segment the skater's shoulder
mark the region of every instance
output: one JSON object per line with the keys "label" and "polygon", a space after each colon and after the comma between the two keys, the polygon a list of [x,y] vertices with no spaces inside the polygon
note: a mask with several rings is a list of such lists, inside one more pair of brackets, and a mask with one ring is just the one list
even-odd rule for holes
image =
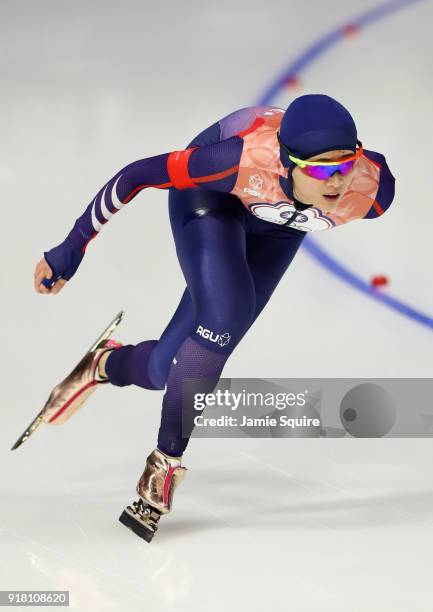
{"label": "skater's shoulder", "polygon": [[384,154],[373,150],[368,150],[364,148],[363,151],[363,156],[367,158],[368,160],[372,162],[381,169],[384,168],[390,172],[390,170],[386,158]]}
{"label": "skater's shoulder", "polygon": [[252,106],[245,106],[234,110],[220,118],[193,138],[187,146],[187,148],[196,147],[202,147],[216,144],[236,136],[242,137],[266,124],[278,126],[285,109],[266,105],[254,105]]}
{"label": "skater's shoulder", "polygon": [[243,136],[252,131],[256,130],[266,123],[277,120],[278,126],[285,109],[266,105],[255,105],[240,108],[233,111],[218,121],[221,127],[221,139],[226,139],[236,135]]}
{"label": "skater's shoulder", "polygon": [[378,182],[373,204],[370,209],[364,217],[366,219],[375,218],[380,216],[386,212],[393,202],[395,194],[395,179],[388,165],[385,155],[379,152],[364,149],[363,154],[364,158],[374,165],[379,171],[377,178]]}

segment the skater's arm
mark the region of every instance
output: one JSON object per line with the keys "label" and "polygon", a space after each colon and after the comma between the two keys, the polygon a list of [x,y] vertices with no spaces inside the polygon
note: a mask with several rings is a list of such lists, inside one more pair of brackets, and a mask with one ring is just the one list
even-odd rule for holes
{"label": "skater's arm", "polygon": [[173,188],[180,189],[199,187],[204,189],[230,192],[235,183],[244,139],[237,136],[215,144],[198,148],[192,148],[181,151],[176,151],[136,161],[125,167],[104,185],[83,213],[76,221],[67,238],[77,250],[84,254],[88,244],[98,233],[106,222],[133,199],[139,192],[147,187],[163,189]]}
{"label": "skater's arm", "polygon": [[66,238],[84,254],[88,244],[98,233],[104,224],[116,213],[126,205],[142,190],[147,187],[168,188],[172,186],[167,169],[168,153],[136,161],[123,168],[102,187],[80,217],[76,219],[74,226]]}

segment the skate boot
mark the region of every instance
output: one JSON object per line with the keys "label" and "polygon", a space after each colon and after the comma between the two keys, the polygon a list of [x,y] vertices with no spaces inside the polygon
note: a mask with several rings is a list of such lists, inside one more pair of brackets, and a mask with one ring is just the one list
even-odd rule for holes
{"label": "skate boot", "polygon": [[64,380],[54,387],[45,405],[41,414],[43,422],[50,424],[62,424],[67,420],[79,409],[90,394],[94,392],[98,385],[110,382],[107,377],[104,378],[99,375],[97,366],[100,359],[105,352],[122,346],[122,344],[112,339],[108,339],[101,342],[93,351],[89,351],[81,360],[73,370]]}
{"label": "skate boot", "polygon": [[158,529],[158,522],[161,516],[171,511],[174,490],[184,478],[187,468],[181,467],[181,458],[170,457],[156,448],[147,458],[145,469],[139,481],[136,489],[140,499],[127,506],[119,518],[120,522],[149,543]]}
{"label": "skate boot", "polygon": [[101,384],[105,384],[109,382],[108,378],[100,376],[97,365],[100,359],[105,352],[120,348],[123,344],[108,337],[122,319],[124,311],[121,311],[99,337],[77,365],[66,378],[54,387],[44,407],[26,431],[11,449],[13,450],[22,444],[33,432],[40,423],[55,424],[62,424],[67,420],[78,410],[93,391]]}

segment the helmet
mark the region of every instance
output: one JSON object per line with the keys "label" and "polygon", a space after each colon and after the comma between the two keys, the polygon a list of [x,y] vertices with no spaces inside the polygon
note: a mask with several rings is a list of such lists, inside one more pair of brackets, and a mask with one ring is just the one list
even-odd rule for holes
{"label": "helmet", "polygon": [[[289,105],[282,118],[279,131],[281,140],[294,155],[301,159],[306,159],[324,152],[339,149],[348,149],[356,152],[357,132],[354,120],[347,109],[336,100],[329,96],[322,94],[309,94],[298,97]],[[287,187],[290,197],[294,200],[292,188],[292,174],[296,164],[290,160],[284,149],[280,146],[280,158],[284,167],[288,168],[288,180]]]}

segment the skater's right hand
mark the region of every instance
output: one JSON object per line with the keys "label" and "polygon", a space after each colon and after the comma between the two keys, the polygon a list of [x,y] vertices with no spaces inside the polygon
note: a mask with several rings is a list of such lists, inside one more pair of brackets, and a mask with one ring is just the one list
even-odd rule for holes
{"label": "skater's right hand", "polygon": [[68,282],[60,278],[55,283],[49,290],[45,284],[41,284],[44,279],[49,279],[51,282],[52,276],[52,271],[45,258],[42,258],[37,264],[35,269],[34,276],[34,283],[35,289],[38,293],[42,293],[44,294],[48,293],[57,294],[63,287]]}
{"label": "skater's right hand", "polygon": [[36,291],[40,293],[50,293],[57,294],[75,273],[79,266],[84,256],[84,252],[77,250],[67,238],[63,243],[44,253],[44,257],[37,263],[34,275],[34,283]]}

